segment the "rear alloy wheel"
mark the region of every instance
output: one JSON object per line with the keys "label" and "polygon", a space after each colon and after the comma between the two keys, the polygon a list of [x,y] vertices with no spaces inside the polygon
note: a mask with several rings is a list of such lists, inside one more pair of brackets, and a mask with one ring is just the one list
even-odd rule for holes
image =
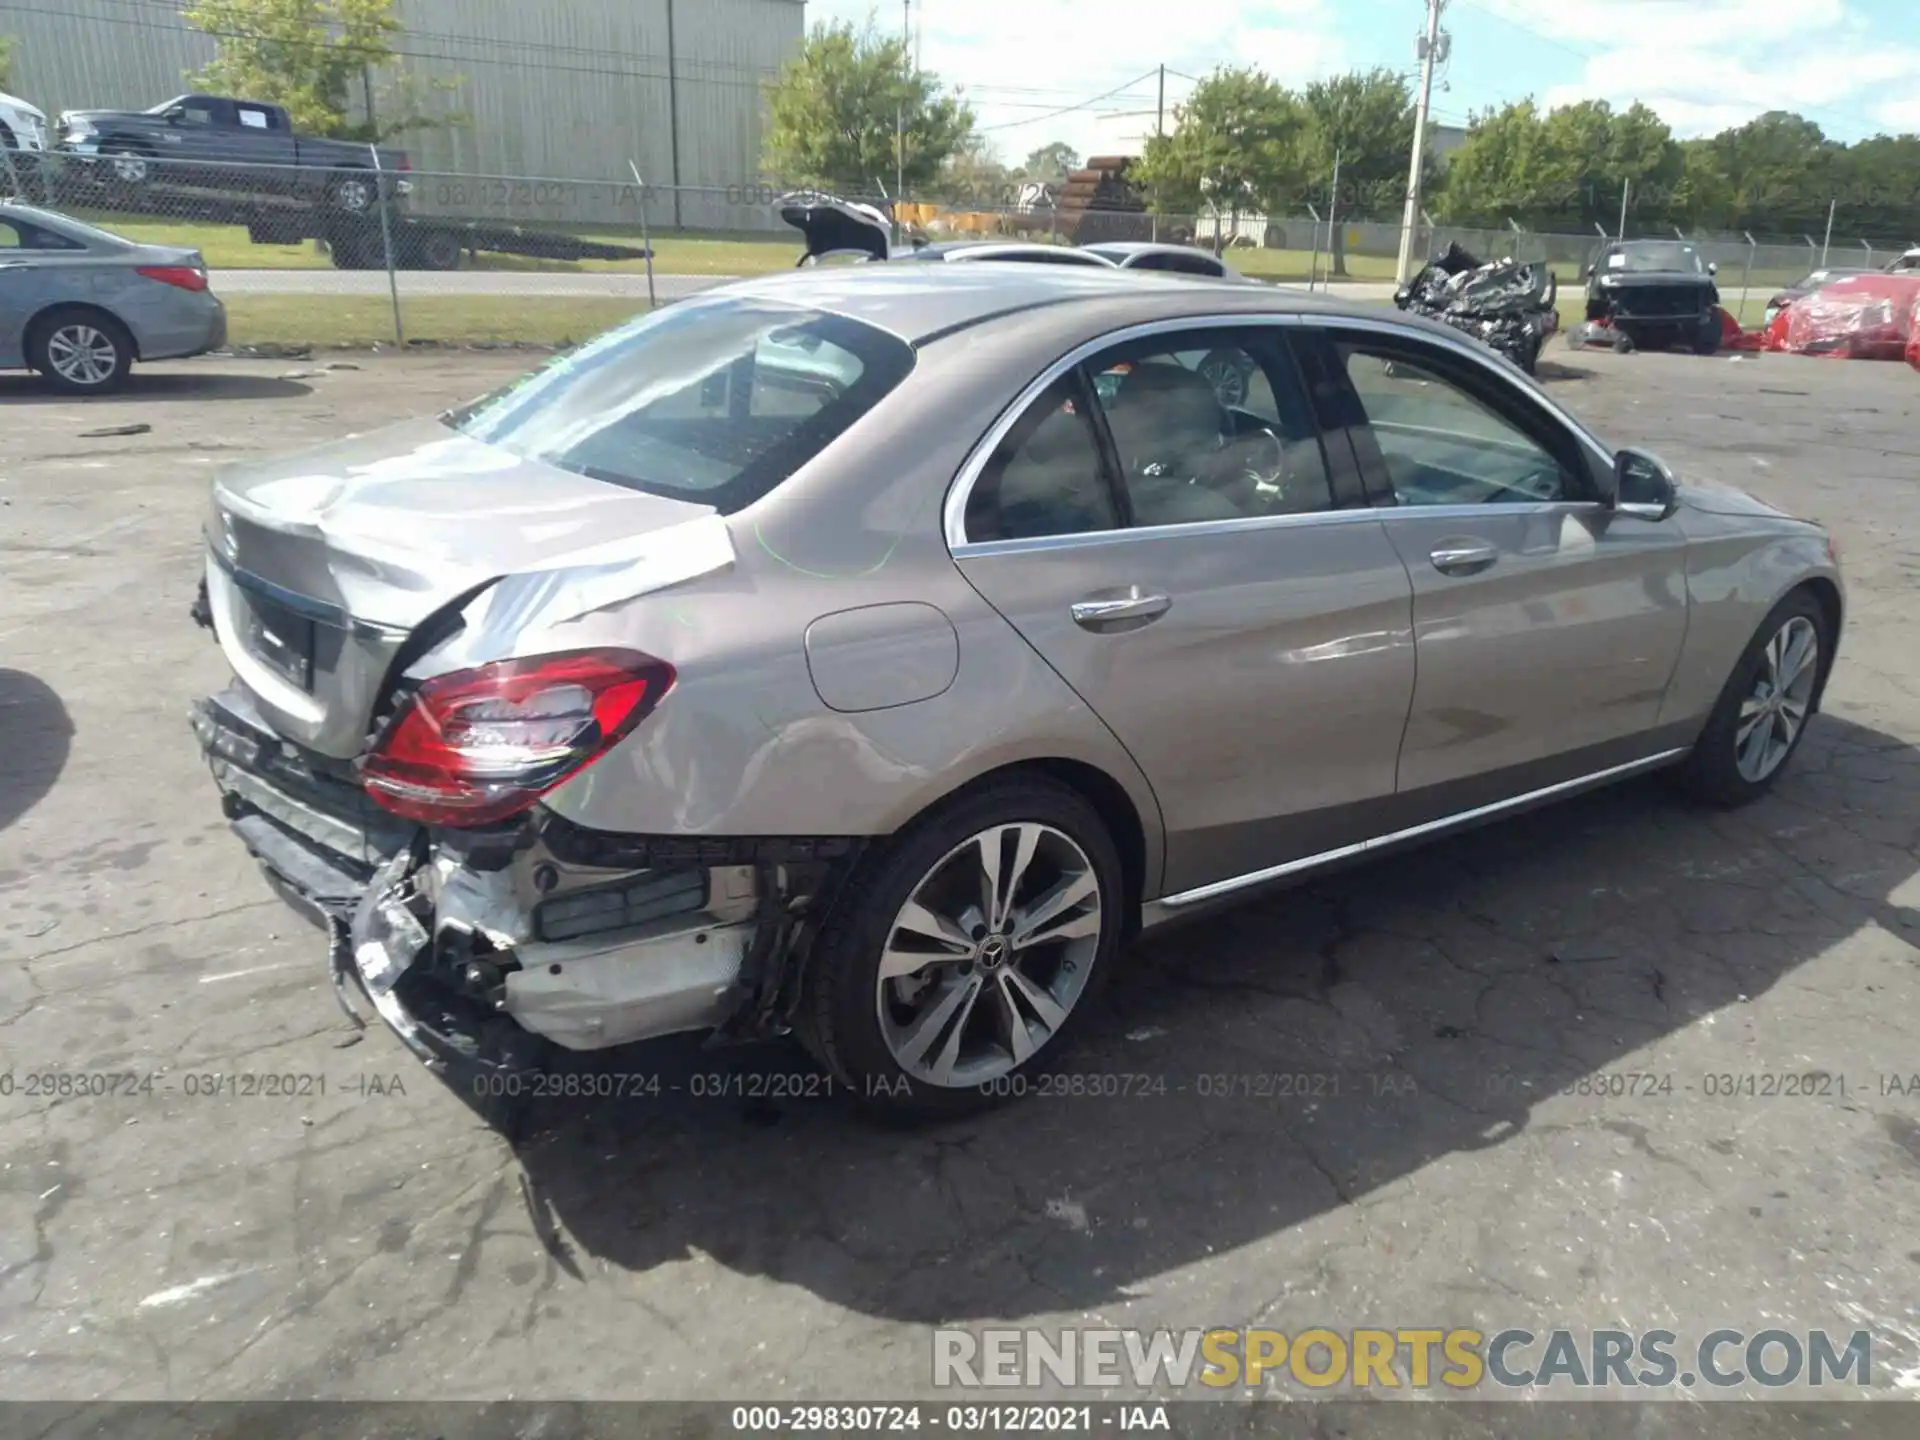
{"label": "rear alloy wheel", "polygon": [[56,313],[36,326],[29,344],[28,363],[55,387],[75,394],[104,393],[115,389],[131,370],[133,345],[128,334],[118,322],[99,312],[68,311]]}
{"label": "rear alloy wheel", "polygon": [[1740,659],[1681,776],[1701,798],[1729,807],[1757,798],[1773,785],[1802,739],[1815,707],[1830,643],[1828,618],[1813,596],[1801,590],[1788,596],[1768,617]]}
{"label": "rear alloy wheel", "polygon": [[914,825],[850,883],[814,955],[800,1017],[803,1039],[835,1076],[867,1105],[898,1114],[932,1116],[958,1113],[1022,1091],[1025,1076],[1063,1052],[1067,1035],[1112,965],[1122,928],[1123,889],[1117,851],[1094,809],[1071,790],[1037,779],[970,795]]}
{"label": "rear alloy wheel", "polygon": [[351,214],[365,214],[373,207],[374,187],[369,177],[349,173],[335,178],[329,185],[329,197],[335,207]]}

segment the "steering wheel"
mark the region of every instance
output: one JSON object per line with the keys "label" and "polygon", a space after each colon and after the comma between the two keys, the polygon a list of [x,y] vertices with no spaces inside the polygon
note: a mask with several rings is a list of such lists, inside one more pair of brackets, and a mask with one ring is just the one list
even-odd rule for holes
{"label": "steering wheel", "polygon": [[1269,425],[1226,442],[1212,465],[1208,483],[1214,488],[1222,490],[1240,489],[1258,509],[1277,510],[1285,505],[1289,466],[1285,443]]}

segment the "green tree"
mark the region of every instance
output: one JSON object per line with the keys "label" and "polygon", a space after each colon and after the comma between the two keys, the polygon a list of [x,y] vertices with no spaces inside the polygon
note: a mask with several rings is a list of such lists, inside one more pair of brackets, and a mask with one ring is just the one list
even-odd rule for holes
{"label": "green tree", "polygon": [[1020,178],[1025,181],[1053,185],[1061,184],[1075,171],[1081,168],[1081,158],[1078,151],[1064,142],[1055,141],[1032,151],[1018,170]]}
{"label": "green tree", "polygon": [[768,112],[762,159],[767,173],[785,182],[857,190],[883,180],[891,189],[896,170],[896,122],[904,129],[902,180],[909,189],[923,189],[936,180],[942,168],[974,135],[974,114],[957,93],[946,93],[934,75],[912,66],[901,39],[878,37],[870,23],[862,32],[845,22],[814,26],[797,57],[787,63],[767,89]]}
{"label": "green tree", "polygon": [[1720,193],[1724,210],[1709,221],[1731,228],[1789,233],[1824,227],[1829,202],[1837,197],[1844,148],[1827,139],[1818,125],[1790,112],[1773,111],[1717,135],[1708,142],[1712,163],[1725,181]]}
{"label": "green tree", "polygon": [[[199,0],[181,13],[191,24],[215,37],[216,59],[188,79],[197,89],[282,105],[298,131],[342,139],[376,141],[412,131],[462,123],[462,117],[437,109],[432,97],[458,89],[459,79],[424,80],[400,67],[391,41],[403,28],[393,14],[394,0]],[[370,89],[374,90],[371,120],[349,118]],[[384,81],[374,89],[373,72],[384,72]]]}
{"label": "green tree", "polygon": [[1433,210],[1446,223],[1481,226],[1497,225],[1522,210],[1531,211],[1547,182],[1542,116],[1531,99],[1472,116],[1466,139],[1450,157],[1441,188],[1434,196]]}
{"label": "green tree", "polygon": [[1452,223],[1501,226],[1510,218],[1534,228],[1587,234],[1598,223],[1611,231],[1618,223],[1623,187],[1631,185],[1632,213],[1646,220],[1671,214],[1685,174],[1685,153],[1662,120],[1642,104],[1617,113],[1603,101],[1582,102],[1543,113],[1529,99],[1474,118],[1466,142],[1451,156],[1436,203],[1437,213]]}
{"label": "green tree", "polygon": [[948,159],[928,188],[932,198],[965,207],[987,208],[1009,203],[1013,180],[1011,172],[998,159],[990,144],[977,135],[964,142]]}
{"label": "green tree", "polygon": [[0,90],[6,89],[11,82],[11,68],[14,56],[16,43],[13,37],[0,35]]}
{"label": "green tree", "polygon": [[[1354,72],[1311,83],[1301,97],[1311,122],[1306,137],[1307,164],[1317,186],[1322,176],[1331,185],[1337,157],[1340,182],[1338,214],[1376,218],[1393,212],[1404,198],[1415,125],[1415,102],[1405,80],[1391,70],[1379,68],[1369,72]],[[1336,227],[1331,244],[1333,274],[1345,275],[1343,229]],[[1425,163],[1425,178],[1431,181],[1437,169],[1429,153]]]}
{"label": "green tree", "polygon": [[1257,68],[1220,68],[1200,82],[1176,111],[1172,132],[1148,139],[1140,161],[1130,169],[1129,179],[1146,191],[1152,208],[1159,214],[1197,214],[1211,205],[1236,223],[1243,212],[1277,213],[1302,194],[1308,173],[1307,140],[1311,121],[1301,100]]}

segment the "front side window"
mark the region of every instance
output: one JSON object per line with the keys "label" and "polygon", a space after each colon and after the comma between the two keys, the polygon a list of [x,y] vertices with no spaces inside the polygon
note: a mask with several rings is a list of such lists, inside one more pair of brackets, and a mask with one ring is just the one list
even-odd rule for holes
{"label": "front side window", "polygon": [[898,385],[915,364],[912,348],[888,331],[842,316],[755,298],[681,302],[620,327],[445,419],[456,431],[519,456],[636,490],[713,506],[726,515],[758,499],[805,465]]}
{"label": "front side window", "polygon": [[1442,505],[1568,501],[1591,499],[1570,470],[1535,433],[1445,373],[1445,361],[1424,362],[1397,348],[1336,339],[1335,347],[1385,467],[1395,501],[1401,505]]}
{"label": "front side window", "polygon": [[1119,461],[1136,525],[1167,525],[1306,513],[1332,508],[1332,494],[1318,432],[1296,372],[1278,337],[1231,332],[1134,343],[1117,349],[1089,365]]}

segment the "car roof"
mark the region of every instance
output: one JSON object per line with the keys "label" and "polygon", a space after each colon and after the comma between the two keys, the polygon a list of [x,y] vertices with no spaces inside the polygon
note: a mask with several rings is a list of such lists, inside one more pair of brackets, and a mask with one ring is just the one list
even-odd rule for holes
{"label": "car roof", "polygon": [[1089,243],[1080,247],[1087,250],[1131,255],[1145,253],[1171,253],[1203,256],[1215,260],[1220,258],[1205,248],[1168,242],[1140,241],[1108,241]]}
{"label": "car roof", "polygon": [[934,242],[897,253],[894,259],[936,258],[978,251],[1010,256],[1068,254],[1078,253],[1070,248],[1029,241],[967,240],[951,240]]}
{"label": "car roof", "polygon": [[1171,273],[986,260],[962,265],[867,265],[793,270],[731,283],[676,303],[686,305],[742,295],[820,309],[872,324],[917,345],[956,331],[1050,307],[1087,315],[1086,324],[1104,330],[1160,320],[1248,314],[1304,313],[1390,321],[1413,329],[1458,335],[1447,327],[1364,302],[1335,300],[1285,288]]}

